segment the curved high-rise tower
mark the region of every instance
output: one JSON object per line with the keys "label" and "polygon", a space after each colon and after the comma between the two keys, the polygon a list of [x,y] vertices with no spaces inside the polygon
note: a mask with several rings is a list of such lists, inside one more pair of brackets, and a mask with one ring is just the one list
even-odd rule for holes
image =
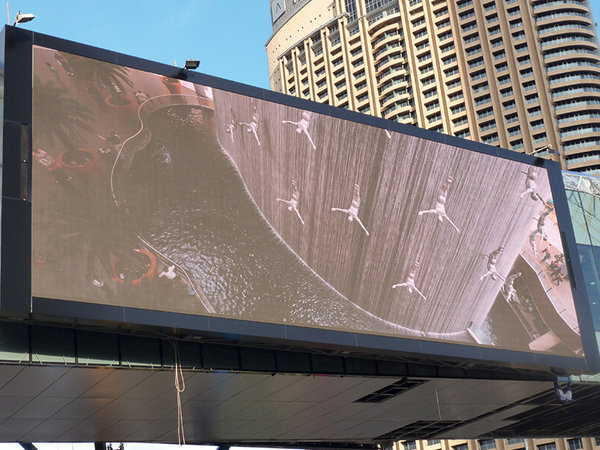
{"label": "curved high-rise tower", "polygon": [[267,45],[272,89],[292,95],[518,151],[533,152],[557,158],[560,152],[563,168],[600,174],[600,56],[597,36],[587,0],[271,0],[273,34]]}

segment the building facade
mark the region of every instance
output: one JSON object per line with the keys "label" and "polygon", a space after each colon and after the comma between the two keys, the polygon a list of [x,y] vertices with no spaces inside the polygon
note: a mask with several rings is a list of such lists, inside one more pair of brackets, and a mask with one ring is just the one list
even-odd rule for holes
{"label": "building facade", "polygon": [[584,0],[271,0],[273,34],[267,45],[272,89],[291,95],[505,148],[562,159],[562,168],[600,175],[600,57],[597,37],[589,3]]}
{"label": "building facade", "polygon": [[405,440],[394,444],[394,450],[595,450],[600,448],[600,438],[556,438],[534,439],[513,438],[511,439],[482,439],[476,440],[472,439],[414,440]]}

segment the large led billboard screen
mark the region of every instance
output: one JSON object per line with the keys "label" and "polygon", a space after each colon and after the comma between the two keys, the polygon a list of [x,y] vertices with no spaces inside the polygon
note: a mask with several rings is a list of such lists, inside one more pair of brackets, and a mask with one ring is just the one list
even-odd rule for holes
{"label": "large led billboard screen", "polygon": [[293,326],[407,338],[581,358],[583,350],[547,168],[518,161],[210,87],[37,46],[33,49],[32,295],[36,297]]}

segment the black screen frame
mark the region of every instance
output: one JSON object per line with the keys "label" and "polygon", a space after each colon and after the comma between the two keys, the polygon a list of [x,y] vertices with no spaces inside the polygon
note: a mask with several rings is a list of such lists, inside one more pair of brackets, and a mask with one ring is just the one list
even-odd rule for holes
{"label": "black screen frame", "polygon": [[[13,27],[5,26],[0,37],[4,55],[4,111],[2,201],[2,218],[0,312],[6,318],[27,316],[37,322],[51,316],[74,324],[82,320],[118,327],[128,324],[152,328],[187,330],[199,334],[207,333],[234,341],[245,340],[331,347],[365,353],[386,353],[442,359],[454,359],[514,367],[533,367],[595,373],[600,370],[600,357],[576,246],[560,165],[555,162],[350,111],[194,72]],[[541,167],[547,170],[557,213],[585,354],[585,358],[570,357],[490,348],[410,338],[383,336],[205,316],[192,315],[36,297],[31,297],[31,176],[32,158],[31,137],[32,115],[32,49],[34,45],[49,48],[174,78],[184,78],[195,83],[346,120],[402,133],[468,150]]]}

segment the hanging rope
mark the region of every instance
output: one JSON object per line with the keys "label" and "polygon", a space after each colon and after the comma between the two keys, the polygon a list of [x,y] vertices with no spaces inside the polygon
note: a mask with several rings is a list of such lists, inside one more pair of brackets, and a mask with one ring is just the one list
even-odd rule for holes
{"label": "hanging rope", "polygon": [[178,437],[178,442],[180,446],[186,444],[185,439],[181,398],[181,394],[185,389],[185,382],[181,366],[181,363],[177,341],[172,341],[174,351],[175,373],[174,385],[176,390],[177,404],[177,417],[178,427],[177,431]]}

